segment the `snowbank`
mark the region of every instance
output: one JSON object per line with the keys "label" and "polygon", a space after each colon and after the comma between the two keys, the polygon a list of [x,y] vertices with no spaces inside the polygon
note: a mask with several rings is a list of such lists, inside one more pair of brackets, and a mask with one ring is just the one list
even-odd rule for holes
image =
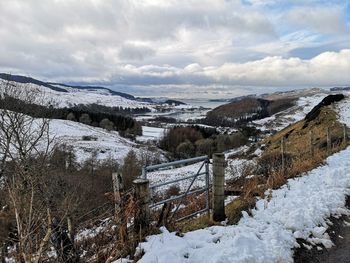
{"label": "snowbank", "polygon": [[259,200],[250,217],[245,211],[243,217],[236,226],[216,226],[187,233],[182,238],[162,227],[162,234],[149,236],[146,242],[139,244],[145,253],[139,262],[145,263],[206,262],[293,262],[293,248],[297,246],[296,238],[302,238],[313,244],[322,244],[326,247],[333,245],[325,231],[327,227],[327,219],[330,215],[350,213],[344,206],[346,195],[350,195],[350,146],[349,148],[332,156],[327,159],[327,165],[315,169],[302,177],[291,179],[282,188],[272,191],[272,200],[263,199]]}

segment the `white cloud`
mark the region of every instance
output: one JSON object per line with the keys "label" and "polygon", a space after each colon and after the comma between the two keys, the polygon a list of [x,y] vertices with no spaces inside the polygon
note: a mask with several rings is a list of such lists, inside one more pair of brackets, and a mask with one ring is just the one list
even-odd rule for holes
{"label": "white cloud", "polygon": [[138,77],[150,81],[150,84],[155,84],[157,79],[163,79],[163,82],[189,84],[199,84],[203,82],[212,84],[221,83],[228,85],[257,86],[275,86],[279,87],[284,86],[304,87],[311,86],[319,86],[350,85],[350,49],[345,49],[338,52],[325,52],[309,60],[303,60],[297,57],[285,58],[278,56],[267,57],[263,59],[244,63],[226,63],[218,67],[202,67],[198,64],[191,64],[183,68],[178,68],[167,65],[160,66],[150,65],[138,67],[127,65],[123,68],[123,73],[127,76],[133,78]]}

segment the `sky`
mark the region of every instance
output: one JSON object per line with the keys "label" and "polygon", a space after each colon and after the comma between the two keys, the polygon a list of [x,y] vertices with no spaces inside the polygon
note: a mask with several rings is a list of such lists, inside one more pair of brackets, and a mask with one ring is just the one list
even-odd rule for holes
{"label": "sky", "polygon": [[78,84],[101,85],[140,96],[167,96],[181,98],[220,98],[301,88],[343,86],[350,86],[350,0],[279,0],[94,0],[0,0],[0,72],[25,75],[49,81]]}

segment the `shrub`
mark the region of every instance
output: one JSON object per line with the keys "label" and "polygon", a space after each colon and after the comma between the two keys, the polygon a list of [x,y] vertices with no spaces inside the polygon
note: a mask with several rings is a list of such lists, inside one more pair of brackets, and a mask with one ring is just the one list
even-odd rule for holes
{"label": "shrub", "polygon": [[188,140],[186,141],[181,143],[177,146],[176,151],[176,155],[180,157],[181,158],[188,158],[192,157],[195,153],[195,148],[193,144],[189,141]]}
{"label": "shrub", "polygon": [[89,115],[90,114],[84,113],[80,116],[79,121],[79,122],[83,123],[87,125],[90,125],[91,123],[91,119]]}
{"label": "shrub", "polygon": [[97,141],[97,138],[93,136],[85,135],[83,137],[82,135],[82,140],[85,141]]}
{"label": "shrub", "polygon": [[141,175],[141,164],[137,157],[135,151],[131,150],[124,159],[124,163],[121,167],[120,171],[122,175],[123,181],[124,186],[125,190],[129,189],[132,187],[132,183],[135,179]]}
{"label": "shrub", "polygon": [[113,122],[111,122],[108,118],[104,118],[104,119],[100,121],[99,125],[100,127],[105,129],[109,131],[114,130],[114,126]]}

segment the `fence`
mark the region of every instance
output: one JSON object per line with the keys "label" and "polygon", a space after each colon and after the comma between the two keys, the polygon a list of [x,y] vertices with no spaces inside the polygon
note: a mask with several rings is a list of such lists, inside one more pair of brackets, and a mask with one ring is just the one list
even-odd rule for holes
{"label": "fence", "polygon": [[[199,194],[204,192],[206,201],[205,208],[201,209],[183,217],[176,219],[177,222],[204,212],[209,212],[209,204],[210,200],[209,193],[210,176],[209,169],[209,160],[208,156],[203,156],[182,160],[156,165],[145,167],[143,170],[143,178],[147,180],[147,173],[161,169],[172,168],[176,166],[182,165],[186,165],[201,162],[201,164],[199,168],[195,174],[187,176],[180,176],[176,179],[154,184],[152,184],[149,186],[151,198],[150,209],[161,205],[170,203],[176,201],[178,201],[176,206],[171,216],[170,221],[174,218],[179,209],[181,205],[183,200],[190,195]],[[189,180],[191,181],[184,193],[179,195],[173,196],[169,198],[160,200],[155,200],[153,195],[156,189],[162,187],[171,185],[183,182]],[[205,183],[203,187],[199,187],[195,189],[192,188],[196,180],[198,180],[200,176],[204,176]]]}
{"label": "fence", "polygon": [[[327,127],[324,132],[325,137],[321,138],[322,137],[315,138],[315,133],[311,130],[309,133],[309,141],[308,145],[305,145],[303,150],[304,150],[302,154],[300,154],[299,158],[312,158],[316,155],[316,151],[326,147],[326,154],[329,155],[332,153],[333,148],[342,145],[346,145],[348,138],[347,129],[347,125],[342,125],[340,131],[340,127]],[[281,168],[284,172],[286,168],[286,154],[293,152],[287,146],[288,138],[283,136],[280,143],[281,155]],[[290,142],[291,145],[294,142]]]}
{"label": "fence", "polygon": [[[134,230],[141,234],[149,228],[150,218],[150,209],[164,205],[163,207],[172,202],[177,202],[175,209],[173,210],[169,221],[173,220],[177,222],[205,212],[209,215],[211,206],[210,201],[210,186],[211,182],[210,177],[210,160],[208,156],[202,156],[189,159],[145,167],[142,174],[142,178],[138,179],[134,181],[135,193],[135,200],[137,200],[138,206],[136,210],[134,222]],[[213,185],[212,193],[213,203],[212,201],[213,217],[213,221],[221,221],[225,219],[225,209],[224,205],[225,193],[224,189],[225,177],[225,169],[226,163],[224,153],[213,154]],[[149,185],[148,174],[153,171],[168,168],[173,168],[178,165],[185,165],[191,163],[201,163],[196,173],[189,176],[184,176],[163,182]],[[205,207],[189,214],[175,219],[175,215],[179,210],[183,200],[190,195],[198,195],[205,192]],[[153,195],[154,189],[180,182],[185,180],[191,180],[184,193],[164,199],[156,200]],[[192,189],[194,183],[200,176],[204,176],[204,186]]]}

